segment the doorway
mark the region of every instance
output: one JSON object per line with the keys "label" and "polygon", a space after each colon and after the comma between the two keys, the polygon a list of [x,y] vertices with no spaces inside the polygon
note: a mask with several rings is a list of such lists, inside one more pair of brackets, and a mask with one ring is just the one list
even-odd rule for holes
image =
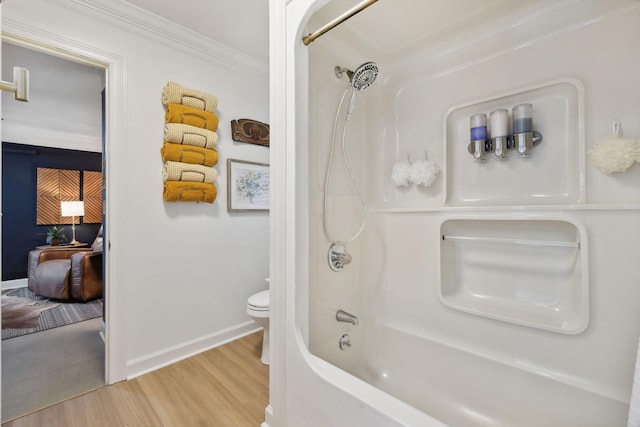
{"label": "doorway", "polygon": [[[34,209],[39,213],[49,199],[40,200],[34,188],[37,170],[77,170],[82,185],[85,172],[91,171],[104,177],[104,107],[105,67],[53,55],[24,46],[3,41],[2,47],[4,75],[10,74],[11,67],[19,65],[31,71],[30,103],[17,103],[3,93],[3,168],[2,173],[3,195],[3,248],[2,265],[3,293],[23,297],[30,292],[26,288],[26,259],[30,250],[45,242],[44,237],[35,232],[37,228]],[[2,422],[6,421],[101,386],[105,384],[105,348],[103,315],[101,310],[90,318],[69,316],[70,323],[59,325],[41,321],[35,332],[23,334],[24,328],[15,336],[7,337],[2,344]],[[90,245],[94,240],[103,221],[100,207],[96,219],[85,221],[74,219],[74,236]],[[52,319],[64,315],[63,310],[75,303],[37,297],[37,304],[52,307],[46,312],[59,311]],[[98,179],[98,194],[104,201],[105,179]],[[78,313],[88,312],[88,305],[79,305]],[[85,197],[84,190],[81,184],[77,191],[81,199]],[[19,193],[8,191],[15,186],[20,187]]]}

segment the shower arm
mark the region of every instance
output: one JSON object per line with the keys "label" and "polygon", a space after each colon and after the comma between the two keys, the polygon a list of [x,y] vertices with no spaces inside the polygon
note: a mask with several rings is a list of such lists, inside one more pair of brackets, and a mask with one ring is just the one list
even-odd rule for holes
{"label": "shower arm", "polygon": [[316,39],[334,28],[342,23],[370,6],[379,0],[365,0],[352,8],[348,10],[341,15],[336,18],[323,26],[314,32],[309,34],[303,38],[303,43],[305,46],[310,44]]}

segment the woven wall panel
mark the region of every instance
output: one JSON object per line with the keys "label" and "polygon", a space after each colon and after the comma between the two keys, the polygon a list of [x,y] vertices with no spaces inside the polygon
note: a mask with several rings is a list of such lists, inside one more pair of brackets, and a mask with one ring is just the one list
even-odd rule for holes
{"label": "woven wall panel", "polygon": [[60,201],[68,201],[79,200],[80,196],[80,171],[44,168],[37,168],[37,225],[46,225],[71,224],[73,218],[60,216]]}
{"label": "woven wall panel", "polygon": [[50,197],[59,198],[59,169],[39,168],[37,170],[37,191],[39,197]]}
{"label": "woven wall panel", "polygon": [[83,223],[102,223],[102,172],[84,171],[83,176],[83,195],[85,211],[85,215],[83,219]]}
{"label": "woven wall panel", "polygon": [[37,205],[37,225],[56,225],[60,224],[60,201],[58,197],[38,196]]}
{"label": "woven wall panel", "polygon": [[61,201],[73,201],[80,200],[80,171],[76,170],[65,170],[59,169],[59,193]]}

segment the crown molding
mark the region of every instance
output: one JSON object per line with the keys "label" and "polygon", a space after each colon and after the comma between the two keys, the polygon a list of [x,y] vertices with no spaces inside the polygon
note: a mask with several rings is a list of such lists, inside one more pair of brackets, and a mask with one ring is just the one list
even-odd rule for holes
{"label": "crown molding", "polygon": [[196,32],[131,4],[124,0],[48,0],[49,2],[99,20],[152,41],[184,52],[235,72],[239,72],[262,78],[268,78],[268,64],[261,61]]}
{"label": "crown molding", "polygon": [[54,34],[33,26],[3,16],[2,21],[2,40],[11,43],[24,46],[29,46],[38,50],[50,53],[56,56],[76,61],[80,58],[87,65],[91,65],[97,67],[105,67],[109,64],[116,61],[121,61],[123,58],[117,54],[90,46],[82,42]]}
{"label": "crown molding", "polygon": [[91,135],[85,135],[42,127],[42,129],[29,124],[3,123],[2,134],[2,140],[20,144],[36,145],[48,147],[102,153],[102,138]]}

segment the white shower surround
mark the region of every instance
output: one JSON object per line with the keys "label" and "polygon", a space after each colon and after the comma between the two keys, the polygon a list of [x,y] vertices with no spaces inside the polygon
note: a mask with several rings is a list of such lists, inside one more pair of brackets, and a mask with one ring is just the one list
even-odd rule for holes
{"label": "white shower surround", "polygon": [[[473,45],[462,48],[440,42],[441,55],[427,45],[402,52],[402,56],[382,53],[376,58],[345,29],[329,33],[307,48],[295,45],[288,70],[295,71],[295,96],[287,100],[301,109],[309,102],[309,114],[296,112],[287,132],[297,135],[296,181],[308,189],[308,204],[302,189],[297,198],[296,246],[309,247],[308,262],[304,248],[294,270],[295,283],[288,281],[287,291],[295,294],[295,317],[286,329],[299,345],[289,349],[288,382],[301,381],[306,392],[286,393],[288,421],[302,420],[304,412],[317,415],[309,425],[371,425],[440,425],[431,416],[451,425],[625,425],[640,325],[640,289],[634,281],[640,274],[640,264],[636,260],[640,222],[640,164],[623,175],[604,176],[584,159],[584,150],[609,133],[613,119],[622,120],[626,135],[640,137],[638,112],[640,60],[632,53],[640,51],[640,3],[620,0],[603,5],[597,1],[559,2],[554,21],[542,12],[527,23],[540,29],[537,37],[527,40],[525,29],[509,41],[494,33],[485,40],[495,51],[473,52]],[[471,221],[509,218],[513,220],[563,219],[580,225],[588,234],[589,322],[584,331],[570,335],[478,316],[449,308],[440,300],[440,267],[441,223],[452,217]],[[452,108],[568,77],[580,82],[585,92],[576,158],[569,158],[561,175],[569,173],[578,186],[552,200],[517,197],[517,186],[506,185],[499,204],[500,189],[488,188],[484,196],[477,181],[470,180],[480,197],[472,203],[448,197],[447,181],[456,167],[469,171],[488,166],[500,174],[517,173],[520,159],[511,158],[503,164],[476,165],[470,155],[452,158],[447,133],[447,115]],[[335,64],[352,68],[369,60],[377,61],[381,71],[378,82],[360,96],[350,123],[348,149],[358,179],[363,183],[370,208],[370,221],[363,235],[348,247],[355,260],[342,273],[332,273],[326,263],[327,240],[322,229],[322,194],[333,116],[343,85],[333,74]],[[397,189],[390,180],[391,166],[408,152],[415,161],[426,148],[430,159],[443,166],[443,176],[430,188]],[[357,228],[358,219],[343,223],[359,206],[347,183],[343,171],[338,171],[330,192],[343,206],[331,210],[333,224]],[[298,0],[289,3],[289,41],[324,21],[321,17],[304,28],[298,27],[321,2]],[[359,326],[335,322],[335,310],[343,309],[359,316]],[[350,333],[353,346],[347,351],[339,351],[337,343],[342,333]],[[531,155],[543,158],[553,140],[545,140]],[[318,410],[318,406],[337,404],[336,415]],[[345,409],[351,405],[359,409],[350,419]],[[548,13],[549,2],[540,1],[540,8]],[[540,173],[554,175],[542,163]],[[363,379],[363,383],[334,366]],[[315,405],[303,396],[315,397]]]}

